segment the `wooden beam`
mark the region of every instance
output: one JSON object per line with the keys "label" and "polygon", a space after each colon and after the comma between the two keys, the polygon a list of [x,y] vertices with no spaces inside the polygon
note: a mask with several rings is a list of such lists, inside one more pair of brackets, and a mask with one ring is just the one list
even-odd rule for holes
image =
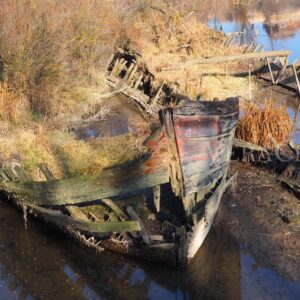
{"label": "wooden beam", "polygon": [[88,221],[90,220],[88,218],[79,207],[75,206],[66,206],[66,208],[72,217],[77,220]]}
{"label": "wooden beam", "polygon": [[295,77],[296,82],[298,90],[299,95],[300,93],[300,84],[297,72],[295,65],[295,61],[292,65],[293,70]]}
{"label": "wooden beam", "polygon": [[160,205],[161,193],[161,189],[159,184],[158,186],[154,186],[153,189],[153,199],[155,208],[157,213],[160,212]]}
{"label": "wooden beam", "polygon": [[44,208],[32,205],[28,206],[35,211],[41,216],[50,222],[59,226],[60,227],[71,227],[80,230],[89,232],[104,233],[116,232],[121,233],[123,232],[140,231],[141,229],[138,221],[129,221],[121,222],[117,221],[105,222],[93,222],[80,220],[76,220],[55,210]]}
{"label": "wooden beam", "polygon": [[273,73],[270,62],[269,57],[266,57],[266,60],[268,67],[271,78],[273,84],[275,84],[275,82],[274,78]]}
{"label": "wooden beam", "polygon": [[143,240],[146,245],[151,245],[151,241],[148,234],[147,233],[144,225],[142,221],[131,206],[127,206],[126,210],[128,214],[131,218],[134,221],[138,222],[141,229],[141,233],[142,237]]}
{"label": "wooden beam", "polygon": [[120,220],[123,221],[127,220],[128,218],[124,212],[110,199],[101,199],[102,202],[107,205],[110,209],[114,211]]}
{"label": "wooden beam", "polygon": [[263,59],[269,57],[286,57],[290,55],[292,53],[289,51],[265,51],[267,52],[245,53],[236,55],[228,56],[219,56],[203,58],[190,59],[183,63],[179,65],[176,65],[162,69],[163,71],[170,70],[182,69],[186,67],[195,65],[196,64],[212,64],[228,62],[239,61],[253,59]]}
{"label": "wooden beam", "polygon": [[98,175],[89,175],[63,179],[53,180],[41,182],[1,182],[0,187],[8,192],[14,193],[21,197],[25,202],[37,205],[63,205],[83,203],[105,198],[110,198],[116,196],[125,196],[133,192],[137,192],[169,181],[168,167],[163,165],[157,166],[150,170],[143,162],[130,165],[124,165],[117,168],[109,169],[103,171]]}
{"label": "wooden beam", "polygon": [[165,81],[163,81],[162,85],[161,85],[156,94],[151,103],[151,105],[156,105],[159,98],[161,92],[165,83]]}

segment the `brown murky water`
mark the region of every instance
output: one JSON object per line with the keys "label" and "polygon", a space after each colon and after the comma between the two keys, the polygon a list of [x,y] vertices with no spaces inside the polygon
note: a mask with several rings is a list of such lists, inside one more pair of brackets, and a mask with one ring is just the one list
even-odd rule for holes
{"label": "brown murky water", "polygon": [[97,254],[93,251],[81,248],[61,234],[36,220],[30,219],[25,227],[22,214],[5,202],[0,202],[0,299],[241,299],[299,299],[300,291],[300,285],[286,280],[274,272],[263,267],[258,267],[254,260],[241,245],[236,243],[219,227],[214,227],[204,244],[188,269],[180,270],[168,268],[160,265],[134,260],[109,252]]}

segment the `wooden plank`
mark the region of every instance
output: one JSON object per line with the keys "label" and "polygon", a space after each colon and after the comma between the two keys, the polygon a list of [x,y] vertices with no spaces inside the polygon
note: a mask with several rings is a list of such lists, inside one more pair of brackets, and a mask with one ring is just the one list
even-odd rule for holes
{"label": "wooden plank", "polygon": [[161,92],[165,83],[165,81],[164,81],[157,92],[151,103],[151,105],[156,105],[159,98]]}
{"label": "wooden plank", "polygon": [[138,89],[139,86],[142,80],[143,76],[143,74],[141,74],[137,80],[134,85],[134,89]]}
{"label": "wooden plank", "polygon": [[79,207],[75,206],[66,206],[67,209],[70,214],[73,218],[78,220],[87,221],[89,220],[87,216],[85,215]]}
{"label": "wooden plank", "polygon": [[101,199],[102,202],[108,206],[108,207],[114,211],[121,221],[124,221],[128,219],[127,215],[113,202],[113,200],[106,198],[107,199],[103,198],[105,199]]}
{"label": "wooden plank", "polygon": [[3,189],[17,194],[28,203],[39,205],[62,205],[75,204],[87,202],[110,197],[125,195],[168,182],[169,180],[167,165],[154,165],[149,168],[144,161],[136,164],[120,166],[116,168],[105,170],[98,175],[89,175],[63,179],[40,182],[5,182],[1,183]]}
{"label": "wooden plank", "polygon": [[272,69],[271,66],[270,61],[268,57],[266,57],[266,60],[268,67],[271,78],[272,83],[275,84],[275,82]]}
{"label": "wooden plank", "polygon": [[154,186],[153,189],[153,199],[155,208],[157,213],[160,212],[160,205],[161,193],[161,189],[159,184],[158,186]]}
{"label": "wooden plank", "polygon": [[275,80],[275,82],[277,85],[280,80],[287,67],[288,63],[288,62],[287,58],[283,63],[281,68],[278,73]]}
{"label": "wooden plank", "polygon": [[127,83],[130,87],[132,84],[134,79],[134,75],[136,74],[138,67],[139,66],[135,65],[127,80]]}
{"label": "wooden plank", "polygon": [[[150,97],[142,92],[125,84],[124,84],[126,87],[123,92],[126,96],[131,97],[137,100],[147,103]],[[108,78],[108,82],[111,86],[115,87],[118,85],[123,81],[113,76],[109,76]]]}
{"label": "wooden plank", "polygon": [[213,64],[220,63],[237,61],[253,59],[263,59],[267,57],[286,57],[290,55],[292,53],[289,51],[267,51],[265,52],[247,53],[235,55],[227,56],[219,56],[203,58],[190,59],[186,61],[186,62],[179,65],[176,65],[161,69],[164,71],[176,69],[182,69],[186,67],[195,65],[196,64]]}
{"label": "wooden plank", "polygon": [[135,66],[135,64],[133,63],[131,63],[128,69],[124,78],[123,79],[124,81],[128,81],[129,79],[130,74],[131,76],[131,72]]}
{"label": "wooden plank", "polygon": [[119,233],[135,231],[134,232],[141,230],[139,222],[135,221],[115,222],[91,222],[80,220],[75,220],[71,217],[65,215],[58,211],[53,210],[32,205],[28,206],[35,211],[40,215],[50,222],[55,224],[61,227],[71,227],[79,230],[98,233],[104,233],[117,232]]}
{"label": "wooden plank", "polygon": [[145,227],[142,221],[131,206],[127,206],[126,210],[128,214],[131,218],[134,221],[138,222],[141,229],[141,232],[142,238],[145,244],[149,246],[150,244],[151,246],[151,241],[147,232],[146,231]]}
{"label": "wooden plank", "polygon": [[233,146],[239,148],[245,148],[250,150],[259,151],[266,151],[266,149],[260,146],[238,139],[235,138],[233,142]]}
{"label": "wooden plank", "polygon": [[292,66],[296,82],[298,90],[299,95],[300,93],[300,84],[298,76],[295,65],[295,62]]}

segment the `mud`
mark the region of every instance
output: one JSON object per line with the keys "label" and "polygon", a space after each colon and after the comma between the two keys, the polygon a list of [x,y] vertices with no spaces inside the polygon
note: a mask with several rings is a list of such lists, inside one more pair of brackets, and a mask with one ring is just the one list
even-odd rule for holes
{"label": "mud", "polygon": [[240,241],[245,247],[246,251],[253,255],[257,261],[257,268],[261,265],[269,267],[280,274],[292,280],[300,281],[300,200],[285,188],[281,186],[276,176],[268,171],[239,162],[232,162],[230,172],[231,174],[238,173],[236,185],[225,193],[223,197],[216,221],[216,224],[223,227],[236,241]]}

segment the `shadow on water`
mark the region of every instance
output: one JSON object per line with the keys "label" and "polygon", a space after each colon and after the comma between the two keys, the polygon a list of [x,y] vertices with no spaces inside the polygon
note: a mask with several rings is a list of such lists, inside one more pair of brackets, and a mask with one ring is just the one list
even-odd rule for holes
{"label": "shadow on water", "polygon": [[97,254],[93,251],[81,248],[76,244],[68,240],[65,236],[35,220],[30,219],[25,230],[22,214],[4,202],[0,202],[0,299],[241,299],[296,299],[300,292],[300,284],[289,282],[270,270],[258,267],[253,258],[245,253],[242,248],[223,232],[222,228],[215,227],[210,233],[204,244],[190,266],[183,270],[171,269],[167,267],[134,260],[108,252]]}

